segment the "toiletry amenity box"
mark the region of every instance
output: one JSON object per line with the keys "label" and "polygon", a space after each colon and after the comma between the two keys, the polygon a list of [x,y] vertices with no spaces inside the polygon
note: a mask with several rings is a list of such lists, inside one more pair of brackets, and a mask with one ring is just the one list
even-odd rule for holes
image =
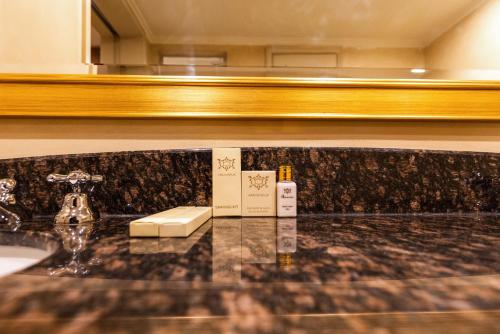
{"label": "toiletry amenity box", "polygon": [[168,221],[159,224],[159,237],[186,237],[192,234],[196,230],[203,224],[212,217],[212,208],[208,207],[185,207],[185,210],[180,212],[173,218]]}
{"label": "toiletry amenity box", "polygon": [[212,180],[213,196],[213,216],[217,217],[226,216],[241,216],[241,150],[238,148],[214,148],[212,152],[212,162],[213,176]]}
{"label": "toiletry amenity box", "polygon": [[242,171],[242,216],[276,216],[276,171]]}
{"label": "toiletry amenity box", "polygon": [[178,207],[139,219],[131,222],[129,226],[129,235],[132,237],[187,237],[197,229],[205,222],[212,217],[212,207],[193,207],[187,206],[185,207]]}

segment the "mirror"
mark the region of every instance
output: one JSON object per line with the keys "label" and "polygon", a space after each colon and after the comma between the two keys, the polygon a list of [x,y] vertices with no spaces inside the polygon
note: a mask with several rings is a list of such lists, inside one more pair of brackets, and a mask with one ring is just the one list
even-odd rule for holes
{"label": "mirror", "polygon": [[92,0],[92,61],[99,74],[121,74],[251,76],[307,77],[409,79],[500,80],[500,0],[281,0],[201,0],[197,1],[177,0]]}

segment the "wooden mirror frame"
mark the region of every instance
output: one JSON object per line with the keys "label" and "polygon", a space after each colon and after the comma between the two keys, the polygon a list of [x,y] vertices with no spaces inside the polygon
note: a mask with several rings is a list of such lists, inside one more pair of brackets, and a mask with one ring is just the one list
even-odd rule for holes
{"label": "wooden mirror frame", "polygon": [[500,81],[401,80],[300,78],[234,77],[135,76],[107,75],[36,75],[4,74],[0,77],[0,117],[127,118],[177,118],[276,119],[338,119],[361,120],[452,120],[456,121],[477,120],[500,121]]}

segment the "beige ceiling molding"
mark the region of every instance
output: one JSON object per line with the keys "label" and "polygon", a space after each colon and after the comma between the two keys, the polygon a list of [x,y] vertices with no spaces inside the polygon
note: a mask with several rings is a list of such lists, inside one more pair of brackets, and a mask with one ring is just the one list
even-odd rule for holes
{"label": "beige ceiling molding", "polygon": [[136,0],[122,0],[125,6],[125,7],[129,12],[143,32],[143,33],[145,37],[149,43],[152,43],[153,38],[154,39],[152,31],[150,28],[148,23],[140,9],[135,1]]}
{"label": "beige ceiling molding", "polygon": [[274,45],[266,48],[266,67],[273,67],[273,56],[278,55],[303,54],[307,55],[310,54],[335,54],[337,62],[335,68],[342,67],[342,48],[334,46],[295,46],[280,46]]}
{"label": "beige ceiling molding", "polygon": [[282,37],[277,38],[273,37],[259,37],[261,38],[238,36],[172,36],[166,37],[164,36],[152,35],[150,43],[155,44],[169,44],[180,45],[184,44],[203,45],[240,45],[259,46],[264,45],[287,46],[318,46],[322,47],[333,46],[337,46],[368,49],[373,48],[421,48],[425,46],[422,41],[414,39],[382,39],[360,38],[322,38]]}

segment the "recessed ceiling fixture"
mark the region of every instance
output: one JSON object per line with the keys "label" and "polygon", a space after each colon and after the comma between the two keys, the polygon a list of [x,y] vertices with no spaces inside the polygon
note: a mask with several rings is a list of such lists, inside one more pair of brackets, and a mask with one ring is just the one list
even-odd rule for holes
{"label": "recessed ceiling fixture", "polygon": [[411,73],[416,74],[421,74],[426,73],[426,69],[422,68],[413,68],[412,70],[411,68]]}
{"label": "recessed ceiling fixture", "polygon": [[197,56],[163,56],[163,65],[191,66],[226,66],[225,58],[221,56],[222,57],[216,56],[211,57]]}

